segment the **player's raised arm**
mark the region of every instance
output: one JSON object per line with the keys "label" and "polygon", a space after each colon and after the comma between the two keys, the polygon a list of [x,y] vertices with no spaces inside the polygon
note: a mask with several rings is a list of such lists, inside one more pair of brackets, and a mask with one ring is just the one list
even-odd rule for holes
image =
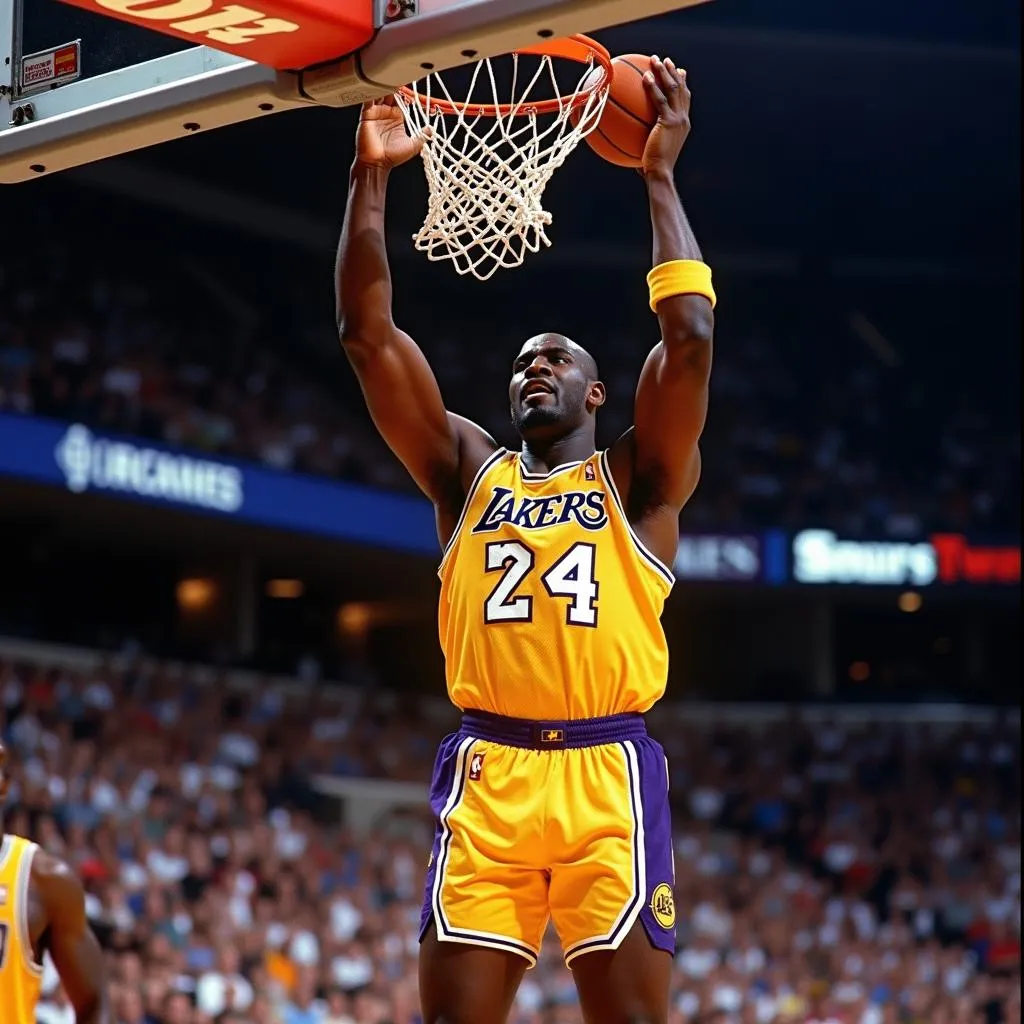
{"label": "player's raised arm", "polygon": [[47,946],[65,992],[75,1012],[77,1024],[107,1024],[111,1022],[106,996],[105,965],[101,948],[87,921],[84,902],[84,893],[80,881],[64,862],[40,850],[33,859],[31,879],[32,889],[45,908],[47,920]]}
{"label": "player's raised arm", "polygon": [[382,436],[425,493],[438,504],[458,481],[461,421],[447,415],[436,379],[423,353],[410,337],[395,325],[392,315],[392,285],[385,244],[385,199],[390,170],[417,155],[421,144],[407,135],[401,113],[390,99],[368,103],[362,108],[357,137],[357,151],[350,177],[347,209],[339,246],[336,276],[337,321],[342,345],[357,375],[371,415]]}
{"label": "player's raised arm", "polygon": [[713,301],[710,272],[705,264],[675,188],[674,167],[689,131],[690,96],[684,71],[655,57],[643,82],[658,111],[658,120],[647,142],[643,158],[643,174],[647,186],[653,230],[653,268],[649,277],[652,307],[658,315],[662,339],[646,359],[636,394],[633,479],[648,501],[678,512],[693,492],[699,473],[698,440],[704,427],[708,402],[708,386],[712,359]]}

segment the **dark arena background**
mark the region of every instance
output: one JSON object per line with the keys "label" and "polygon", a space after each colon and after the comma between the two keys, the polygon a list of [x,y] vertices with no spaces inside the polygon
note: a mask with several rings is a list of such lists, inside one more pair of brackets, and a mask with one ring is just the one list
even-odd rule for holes
{"label": "dark arena background", "polygon": [[[672,655],[668,693],[649,721],[671,757],[679,937],[671,1024],[1017,1024],[1020,1020],[1020,7],[1005,1],[723,2],[600,34],[611,52],[661,52],[689,69],[694,127],[680,164],[679,190],[715,275],[719,301],[703,479],[683,517],[676,586],[664,616]],[[107,955],[117,1024],[418,1024],[415,936],[432,829],[425,797],[435,746],[452,725],[436,632],[437,553],[431,512],[374,432],[334,330],[332,267],[353,150],[355,111],[312,110],[192,138],[3,191],[0,227],[0,731],[14,766],[3,826],[66,858],[85,882],[89,917]],[[410,245],[427,200],[416,165],[395,172],[388,215],[397,319],[423,346],[450,406],[510,442],[506,390],[512,354],[527,336],[560,330],[594,351],[611,394],[599,440],[606,444],[627,424],[637,373],[656,333],[645,290],[649,230],[642,181],[580,148],[550,184],[554,247],[483,285],[426,262]],[[582,1019],[553,935],[518,996],[513,1024],[575,1024]],[[39,1021],[68,1024],[74,1019],[48,964]],[[119,28],[82,59],[118,63]]]}

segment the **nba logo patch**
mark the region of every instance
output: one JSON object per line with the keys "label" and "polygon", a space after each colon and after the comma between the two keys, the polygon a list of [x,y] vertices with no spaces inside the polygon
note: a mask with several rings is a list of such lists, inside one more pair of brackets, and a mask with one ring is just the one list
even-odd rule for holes
{"label": "nba logo patch", "polygon": [[484,753],[476,752],[471,759],[469,771],[469,779],[472,781],[477,781],[481,778],[484,759]]}
{"label": "nba logo patch", "polygon": [[596,477],[594,465],[592,463],[588,463],[585,467],[585,479],[588,481],[594,481]]}
{"label": "nba logo patch", "polygon": [[6,905],[8,901],[8,889],[7,885],[0,885],[0,908]]}
{"label": "nba logo patch", "polygon": [[674,927],[676,918],[674,903],[674,894],[671,886],[666,883],[659,883],[653,891],[650,906],[654,919],[660,927],[666,930],[670,930]]}

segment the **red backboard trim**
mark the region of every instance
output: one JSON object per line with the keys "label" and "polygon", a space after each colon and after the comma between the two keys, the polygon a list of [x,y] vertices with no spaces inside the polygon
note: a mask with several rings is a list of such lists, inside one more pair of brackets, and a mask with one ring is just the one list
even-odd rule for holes
{"label": "red backboard trim", "polygon": [[369,43],[374,33],[373,0],[186,0],[62,0],[74,6],[192,42],[228,52],[280,70],[298,70],[352,53]]}

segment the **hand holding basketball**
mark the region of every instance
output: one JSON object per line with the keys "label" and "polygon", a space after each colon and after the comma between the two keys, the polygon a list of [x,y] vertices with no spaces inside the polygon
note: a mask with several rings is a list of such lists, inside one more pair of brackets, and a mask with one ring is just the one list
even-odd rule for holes
{"label": "hand holding basketball", "polygon": [[419,153],[423,144],[422,139],[413,138],[408,135],[402,113],[391,97],[367,102],[362,106],[357,133],[356,161],[367,166],[377,166],[388,170],[408,161]]}
{"label": "hand holding basketball", "polygon": [[[671,172],[689,130],[690,93],[686,85],[686,72],[676,68],[672,61],[638,54],[625,54],[612,59],[613,75],[607,102],[596,129],[585,137],[585,142],[603,159],[618,166],[634,168],[646,175],[658,171]],[[579,123],[580,114],[578,110],[570,114],[573,124]],[[592,73],[595,83],[602,70],[596,68]]]}
{"label": "hand holding basketball", "polygon": [[686,82],[686,72],[676,67],[670,59],[662,60],[656,56],[651,58],[651,68],[643,75],[643,84],[646,92],[657,112],[657,121],[648,138],[643,152],[642,173],[646,175],[661,172],[671,173],[690,130],[690,107],[691,95]]}

